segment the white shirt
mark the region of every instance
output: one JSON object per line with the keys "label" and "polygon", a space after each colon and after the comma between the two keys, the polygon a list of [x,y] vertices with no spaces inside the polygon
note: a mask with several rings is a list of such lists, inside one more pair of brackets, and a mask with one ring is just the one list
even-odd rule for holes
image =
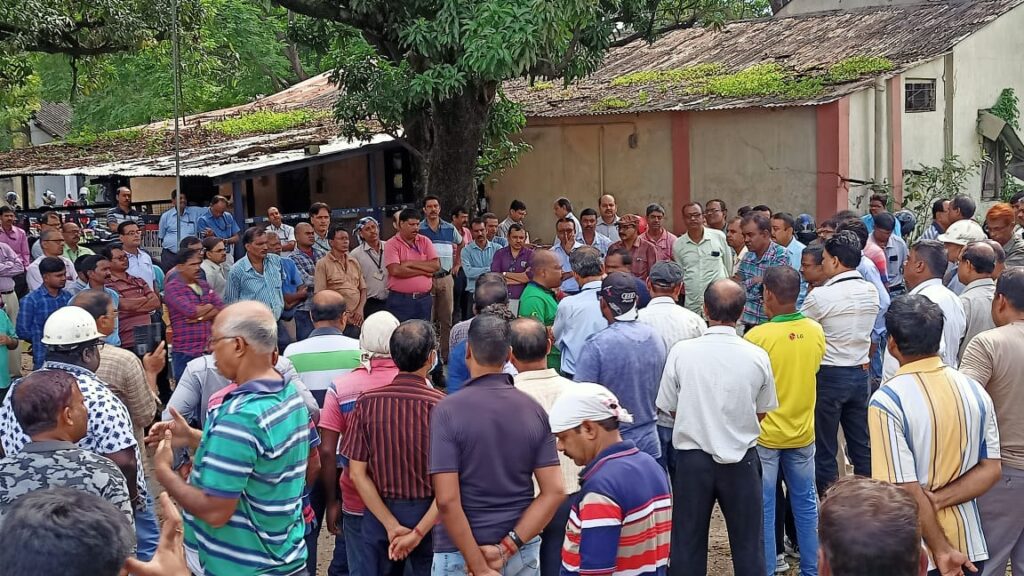
{"label": "white shirt", "polygon": [[128,263],[127,273],[131,275],[145,280],[150,287],[156,290],[155,283],[155,273],[151,256],[144,250],[140,247],[137,254],[124,250],[128,258]]}
{"label": "white shirt", "polygon": [[826,338],[826,352],[821,365],[842,367],[859,366],[867,363],[871,344],[871,335],[880,306],[878,290],[855,269],[835,275],[820,287],[814,289],[807,296],[801,311],[807,317],[817,321],[822,325]]}
{"label": "white shirt", "polygon": [[[952,291],[944,286],[941,279],[933,278],[918,285],[908,292],[908,294],[919,294],[926,297],[940,307],[944,316],[943,335],[940,345],[939,355],[947,366],[955,369],[959,367],[958,354],[961,340],[966,330],[966,315],[960,298]],[[883,361],[883,380],[887,380],[895,375],[899,367],[899,363],[886,349]]]}
{"label": "white shirt", "polygon": [[750,448],[754,447],[761,430],[757,415],[769,412],[778,406],[773,375],[769,357],[764,350],[738,336],[732,326],[711,326],[701,337],[677,343],[669,352],[656,403],[660,412],[675,413],[672,440],[673,447],[682,450],[699,449],[711,455],[716,462],[726,464],[739,462]]}
{"label": "white shirt", "polygon": [[[275,233],[279,238],[282,244],[295,241],[294,228],[291,226],[282,222],[281,227],[276,227],[269,223],[265,228],[265,231]],[[290,251],[282,251],[281,256],[285,257],[292,252]]]}
{"label": "white shirt", "polygon": [[[26,270],[26,281],[30,290],[34,290],[38,288],[42,285],[42,277],[39,268],[40,261],[46,256],[40,256],[33,261]],[[58,257],[65,263],[67,281],[70,283],[77,280],[77,275],[72,262],[66,257],[62,255]]]}
{"label": "white shirt", "polygon": [[[566,391],[572,388],[577,383],[558,375],[557,371],[552,369],[536,370],[518,373],[514,377],[515,387],[523,391],[537,401],[546,411],[550,411],[556,400]],[[579,475],[583,469],[563,453],[559,451],[559,460],[566,493],[571,494],[579,491],[580,487]],[[535,481],[535,493],[539,492]]]}
{"label": "white shirt", "polygon": [[653,297],[646,307],[638,311],[638,321],[649,326],[664,343],[666,351],[670,351],[677,342],[699,337],[707,330],[707,324],[702,318],[686,308],[677,304],[670,296]]}

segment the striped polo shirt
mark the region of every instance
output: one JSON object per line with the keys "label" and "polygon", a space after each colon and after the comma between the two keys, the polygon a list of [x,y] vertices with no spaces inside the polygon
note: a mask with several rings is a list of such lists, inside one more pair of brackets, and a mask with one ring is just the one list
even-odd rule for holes
{"label": "striped polo shirt", "polygon": [[440,261],[441,270],[446,271],[450,271],[454,265],[455,250],[460,246],[463,241],[462,234],[451,224],[443,220],[439,220],[439,225],[436,231],[430,228],[428,222],[425,218],[420,224],[419,233],[430,240],[433,244],[438,257]]}
{"label": "striped polo shirt", "polygon": [[321,407],[323,407],[326,394],[333,380],[350,372],[359,366],[360,360],[359,341],[343,335],[337,328],[317,328],[312,331],[307,339],[290,344],[284,351],[284,356],[290,360],[304,383],[314,396]]}
{"label": "striped polo shirt", "polygon": [[[919,482],[924,489],[934,492],[961,478],[982,459],[1000,459],[999,439],[995,414],[991,398],[979,383],[943,364],[939,357],[934,356],[905,365],[871,397],[868,414],[871,449],[872,477],[894,483]],[[976,501],[971,501],[937,511],[937,518],[952,546],[974,561],[985,560],[989,556]],[[930,556],[929,569],[936,567]]]}
{"label": "striped polo shirt", "polygon": [[206,494],[222,498],[238,498],[238,504],[228,523],[220,527],[214,527],[188,513],[184,514],[186,546],[197,551],[206,576],[233,576],[239,574],[270,574],[286,576],[304,571],[307,556],[302,512],[306,465],[310,450],[309,414],[295,386],[282,380],[254,380],[240,386],[225,396],[221,405],[208,416],[189,482]]}
{"label": "striped polo shirt", "polygon": [[637,448],[632,442],[624,441],[604,449],[582,472],[579,499],[570,512],[562,553],[562,574],[624,574],[632,576],[647,574],[666,575],[670,547],[671,515],[672,504],[668,483],[664,471],[653,457]]}

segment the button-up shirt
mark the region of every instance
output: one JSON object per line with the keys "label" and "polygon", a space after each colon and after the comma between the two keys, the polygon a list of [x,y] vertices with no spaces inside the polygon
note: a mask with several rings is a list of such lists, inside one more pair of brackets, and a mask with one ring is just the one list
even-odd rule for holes
{"label": "button-up shirt", "polygon": [[69,245],[65,243],[62,255],[73,263],[76,262],[79,257],[89,255],[95,255],[94,251],[87,247],[79,245],[78,248],[73,250]]}
{"label": "button-up shirt", "polygon": [[137,442],[142,446],[144,441],[143,429],[153,422],[158,404],[158,400],[148,386],[144,367],[140,359],[133,353],[117,346],[109,345],[100,349],[100,363],[95,375],[118,397],[128,410]]}
{"label": "button-up shirt", "polygon": [[[575,249],[584,246],[579,242],[575,242],[568,252],[566,252],[560,241],[552,246],[551,251],[558,259],[563,273],[572,271],[569,256]],[[579,291],[579,286],[575,276],[572,275],[561,282],[561,290],[566,293],[571,294]]]}
{"label": "button-up shirt", "polygon": [[[794,237],[788,246],[783,247],[786,252],[791,267],[799,273],[802,266],[802,256],[805,245],[797,240]],[[800,290],[798,296],[797,305],[798,309],[802,304],[807,292],[807,284],[801,275]]]}
{"label": "button-up shirt", "polygon": [[222,299],[226,290],[227,278],[225,270],[225,266],[215,263],[208,259],[204,259],[201,265],[201,269],[205,276],[206,281],[210,286]]}
{"label": "button-up shirt", "polygon": [[28,341],[32,343],[33,368],[37,370],[42,366],[45,358],[46,346],[41,342],[45,323],[49,316],[58,309],[68,304],[72,296],[67,291],[61,290],[56,296],[52,296],[45,287],[39,287],[28,294],[21,301],[16,326],[16,332],[19,339]]}
{"label": "button-up shirt", "polygon": [[[596,232],[602,234],[610,239],[613,243],[620,241],[617,225],[620,219],[620,218],[617,214],[611,224],[604,222],[603,216],[598,218],[596,228]],[[577,231],[581,230],[579,223],[577,221]]]}
{"label": "button-up shirt", "polygon": [[364,241],[349,253],[360,265],[364,278],[367,291],[367,298],[386,300],[388,295],[387,282],[387,270],[383,262],[384,254],[384,243],[380,242],[377,249],[372,248]]}
{"label": "button-up shirt", "polygon": [[[550,411],[555,402],[564,392],[571,390],[575,383],[571,380],[559,376],[556,370],[551,368],[544,370],[536,370],[521,372],[514,377],[515,387],[521,390],[536,400],[546,411]],[[563,453],[559,451],[559,460],[566,494],[572,494],[580,490],[580,474],[583,468],[578,465],[570,458]]]}
{"label": "button-up shirt", "polygon": [[[385,242],[384,255],[384,267],[410,261],[430,261],[439,258],[433,243],[425,236],[421,234],[416,235],[412,244],[408,243],[397,234]],[[387,275],[387,286],[390,291],[406,294],[416,294],[429,292],[432,290],[433,282],[431,275],[419,275],[403,278],[399,278],[393,275]]]}
{"label": "button-up shirt", "polygon": [[[36,259],[27,267],[26,274],[27,283],[30,290],[35,290],[42,286],[42,276],[39,267],[40,263],[45,256],[41,256]],[[75,271],[73,262],[66,257],[62,255],[59,257],[65,265],[67,282],[73,282],[77,279],[77,275]]]}
{"label": "button-up shirt", "polygon": [[20,257],[13,248],[4,243],[0,243],[0,293],[6,293],[14,291],[15,287],[14,277],[24,273],[25,271],[25,265]]}
{"label": "button-up shirt", "polygon": [[554,345],[558,347],[562,354],[561,373],[568,375],[575,375],[577,360],[587,339],[592,335],[608,326],[607,321],[601,313],[598,295],[601,285],[600,279],[582,285],[580,293],[563,298],[559,304],[552,330],[554,337]]}
{"label": "button-up shirt", "polygon": [[[91,289],[90,285],[84,282],[80,276],[76,281],[66,284],[65,291],[74,296],[82,291]],[[118,316],[114,322],[114,331],[109,335],[104,338],[105,343],[120,347],[121,343],[119,333],[119,327],[120,317]],[[120,296],[117,292],[108,287],[104,286],[103,290],[111,299],[115,310],[119,307]]]}
{"label": "button-up shirt", "polygon": [[990,278],[982,278],[969,283],[960,295],[960,299],[964,309],[966,322],[965,332],[958,350],[958,358],[962,358],[968,344],[976,336],[982,332],[995,328],[991,310],[996,288],[996,282]]}
{"label": "button-up shirt", "polygon": [[649,231],[639,236],[654,245],[657,251],[659,261],[671,261],[673,258],[673,246],[678,237],[665,229],[658,239],[651,238]]}
{"label": "button-up shirt", "polygon": [[992,398],[997,418],[1003,464],[1024,471],[1024,419],[1019,417],[1024,406],[1024,386],[1020,385],[1024,367],[1024,320],[1018,320],[1009,324],[981,333],[970,342],[963,356],[960,371],[966,376],[979,382]]}
{"label": "button-up shirt", "polygon": [[673,244],[673,259],[682,269],[686,308],[696,314],[703,316],[704,294],[707,286],[716,280],[730,277],[733,273],[733,252],[727,243],[725,235],[719,231],[704,227],[703,237],[695,243],[688,233],[682,234]]}
{"label": "button-up shirt", "polygon": [[[909,254],[909,252],[906,242],[900,237],[893,234],[890,237],[885,247],[882,247],[885,255],[886,265],[887,288],[894,288],[901,287],[904,281],[903,272],[904,266]],[[870,244],[877,246],[873,235],[869,240]]]}
{"label": "button-up shirt", "polygon": [[499,245],[493,242],[488,241],[484,248],[482,248],[474,242],[472,242],[463,247],[461,252],[462,266],[467,278],[466,292],[474,293],[477,279],[483,274],[491,270],[491,264],[497,251],[501,249]]}
{"label": "button-up shirt", "polygon": [[131,275],[142,279],[152,287],[156,276],[151,256],[143,249],[139,248],[137,253],[133,253],[125,250],[125,254],[128,259],[128,265],[127,272]]}
{"label": "button-up shirt", "polygon": [[283,293],[283,276],[280,256],[273,254],[267,254],[264,259],[262,273],[258,272],[253,266],[248,256],[238,261],[230,270],[227,288],[225,295],[225,302],[229,304],[243,300],[255,300],[263,303],[270,308],[275,318],[279,318],[284,308]]}
{"label": "button-up shirt", "polygon": [[[492,260],[490,271],[502,273],[504,272],[521,273],[526,272],[529,268],[531,263],[533,251],[529,248],[524,246],[515,257],[513,256],[510,247],[506,246],[496,251]],[[508,289],[510,299],[518,299],[527,285],[525,284],[509,284]]]}
{"label": "button-up shirt", "polygon": [[885,332],[885,321],[884,317],[891,302],[891,298],[878,270],[870,260],[863,254],[861,260],[856,270],[860,273],[862,277],[874,286],[879,296],[879,302],[880,308],[875,321],[874,327],[872,331],[872,342],[878,343]]}
{"label": "button-up shirt", "polygon": [[143,221],[143,217],[142,213],[135,209],[130,207],[127,212],[116,206],[107,211],[106,218],[107,226],[111,231],[116,232],[119,225],[125,221],[129,221],[137,223],[142,227]]}
{"label": "button-up shirt", "polygon": [[660,296],[651,299],[647,306],[638,312],[638,321],[652,328],[661,339],[667,352],[678,342],[701,336],[707,329],[707,324],[702,318],[688,309],[677,304],[670,296]]}
{"label": "button-up shirt", "polygon": [[238,224],[232,215],[226,211],[218,217],[214,216],[208,207],[203,213],[198,216],[196,227],[201,235],[207,229],[212,230],[215,236],[224,239],[229,238],[239,233],[240,229]]}
{"label": "button-up shirt", "polygon": [[606,257],[609,248],[613,242],[610,238],[596,231],[595,233],[593,242],[588,244],[585,239],[586,238],[577,240],[583,244],[583,245],[592,247],[598,250],[602,259]]}
{"label": "button-up shirt", "polygon": [[859,366],[867,363],[871,342],[871,334],[880,305],[878,291],[855,269],[832,276],[824,285],[813,290],[807,297],[801,310],[803,314],[821,324],[826,336],[826,351],[821,365],[844,367]]}
{"label": "button-up shirt", "polygon": [[294,263],[303,281],[303,284],[309,288],[306,299],[295,307],[296,310],[308,310],[315,291],[315,271],[316,263],[322,256],[314,245],[311,251],[312,256],[304,252],[301,248],[297,248],[286,257]]}
{"label": "button-up shirt", "polygon": [[118,308],[119,336],[123,347],[132,347],[135,341],[134,328],[151,323],[151,311],[133,310],[128,310],[123,307],[123,299],[135,299],[148,297],[153,291],[152,285],[148,284],[142,279],[126,273],[124,278],[112,277],[107,287],[118,293]]}
{"label": "button-up shirt", "polygon": [[347,253],[344,257],[344,263],[333,251],[317,262],[314,277],[314,287],[317,292],[327,289],[335,291],[343,297],[347,308],[350,313],[357,311],[362,295],[366,291],[366,286],[362,271],[358,262]]}
{"label": "button-up shirt", "polygon": [[1007,268],[1024,266],[1024,239],[1017,235],[1013,235],[1008,243],[1003,246],[1006,257],[1005,260],[1005,265]]}
{"label": "button-up shirt", "polygon": [[162,248],[176,254],[178,252],[180,239],[190,236],[199,237],[198,223],[200,216],[204,214],[204,209],[194,206],[184,206],[180,218],[181,227],[180,238],[178,232],[178,211],[173,207],[165,211],[160,217],[158,229],[158,235]]}
{"label": "button-up shirt", "polygon": [[221,299],[205,280],[198,278],[196,284],[188,285],[180,274],[175,274],[165,285],[165,301],[168,308],[173,332],[173,351],[193,356],[202,355],[212,333],[212,319],[193,321],[196,316],[196,310],[200,305],[211,304],[218,310],[224,307]]}
{"label": "button-up shirt", "polygon": [[32,261],[25,231],[16,225],[12,225],[10,232],[0,226],[0,243],[5,244],[13,250],[21,259],[23,266],[27,267]]}
{"label": "button-up shirt", "polygon": [[738,274],[746,291],[746,301],[741,320],[744,324],[753,325],[758,325],[767,321],[768,317],[764,307],[762,278],[768,267],[788,266],[790,261],[783,247],[773,241],[763,255],[759,257],[756,252],[750,251],[742,258],[739,268]]}
{"label": "button-up shirt", "polygon": [[675,416],[671,443],[678,450],[702,450],[720,464],[739,463],[750,448],[754,447],[760,434],[759,414],[765,414],[778,407],[772,368],[768,354],[761,348],[740,338],[733,326],[710,326],[702,337],[677,343],[668,355],[656,402],[658,410]]}
{"label": "button-up shirt", "polygon": [[[279,227],[268,223],[265,227],[265,231],[269,233],[273,233],[278,236],[282,244],[284,244],[295,241],[294,230],[295,228],[283,222]],[[282,257],[286,257],[291,253],[290,249],[282,252]]]}
{"label": "button-up shirt", "polygon": [[649,242],[638,236],[634,241],[632,247],[627,248],[622,240],[614,242],[609,248],[609,252],[615,251],[619,248],[625,248],[630,251],[632,258],[631,270],[633,275],[643,280],[647,279],[651,269],[658,260],[658,256],[656,248]]}
{"label": "button-up shirt", "polygon": [[[954,369],[959,365],[958,356],[960,343],[966,329],[966,316],[963,305],[958,295],[954,293],[943,285],[941,279],[934,278],[921,283],[910,290],[907,294],[920,294],[938,305],[942,311],[944,320],[942,341],[940,343],[939,355],[944,363]],[[900,364],[886,349],[883,360],[883,379],[887,379],[896,374]]]}

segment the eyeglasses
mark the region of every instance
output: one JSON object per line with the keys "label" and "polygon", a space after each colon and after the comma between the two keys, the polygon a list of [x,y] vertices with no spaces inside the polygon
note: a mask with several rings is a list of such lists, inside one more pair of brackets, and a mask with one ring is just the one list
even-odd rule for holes
{"label": "eyeglasses", "polygon": [[64,241],[61,239],[51,239],[49,240],[42,240],[42,242],[52,242],[61,243]]}
{"label": "eyeglasses", "polygon": [[220,337],[211,337],[206,344],[206,350],[212,350],[213,346],[218,342],[222,340],[241,338],[240,336],[224,336]]}

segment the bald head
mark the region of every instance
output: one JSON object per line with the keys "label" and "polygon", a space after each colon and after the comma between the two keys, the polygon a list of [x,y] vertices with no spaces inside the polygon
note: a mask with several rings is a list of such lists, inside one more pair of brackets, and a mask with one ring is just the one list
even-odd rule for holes
{"label": "bald head", "polygon": [[223,309],[215,318],[213,326],[214,338],[235,336],[244,338],[251,348],[256,352],[268,354],[276,350],[277,342],[277,321],[272,312],[264,303],[248,300],[232,304]]}
{"label": "bald head", "polygon": [[477,314],[492,304],[507,304],[509,299],[507,285],[503,282],[486,282],[482,283],[478,281],[474,291],[474,308]]}
{"label": "bald head", "polygon": [[344,330],[347,320],[347,306],[343,297],[337,292],[333,290],[322,290],[313,296],[310,310],[311,318],[316,328],[324,328],[329,327]]}
{"label": "bald head", "polygon": [[544,267],[559,263],[558,258],[549,250],[537,250],[533,252],[531,263],[531,267],[535,269],[539,267]]}
{"label": "bald head", "polygon": [[512,361],[519,371],[542,370],[546,368],[546,358],[549,351],[549,343],[547,329],[540,321],[531,317],[523,317],[513,320],[510,324]]}
{"label": "bald head", "polygon": [[711,323],[730,325],[735,325],[741,316],[746,300],[746,294],[744,288],[736,282],[730,279],[720,279],[710,284],[705,292],[705,313]]}

